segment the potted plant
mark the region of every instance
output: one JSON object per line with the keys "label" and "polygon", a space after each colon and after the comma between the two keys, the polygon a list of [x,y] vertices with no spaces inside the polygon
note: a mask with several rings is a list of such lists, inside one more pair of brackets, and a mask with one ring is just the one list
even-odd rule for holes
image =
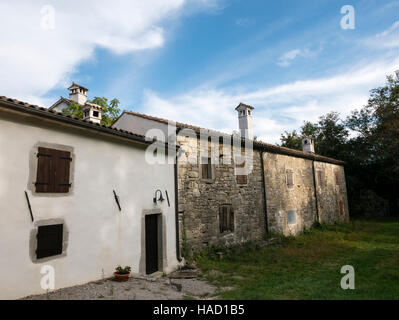
{"label": "potted plant", "polygon": [[128,281],[128,280],[130,276],[131,268],[130,266],[126,266],[123,268],[119,265],[116,269],[114,273],[114,279],[119,282],[121,282]]}

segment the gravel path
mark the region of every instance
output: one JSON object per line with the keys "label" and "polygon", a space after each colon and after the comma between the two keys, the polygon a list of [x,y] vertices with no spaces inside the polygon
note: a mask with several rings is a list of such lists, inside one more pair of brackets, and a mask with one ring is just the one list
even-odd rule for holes
{"label": "gravel path", "polygon": [[210,299],[215,298],[216,287],[200,279],[170,279],[166,277],[145,277],[134,275],[126,282],[118,282],[108,279],[92,282],[82,285],[60,289],[46,294],[30,296],[25,298],[27,300],[121,300],[160,300],[201,299]]}

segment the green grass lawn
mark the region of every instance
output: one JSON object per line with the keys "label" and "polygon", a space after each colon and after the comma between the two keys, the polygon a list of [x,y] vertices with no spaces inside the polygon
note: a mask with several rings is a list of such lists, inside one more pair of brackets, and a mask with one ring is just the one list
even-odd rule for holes
{"label": "green grass lawn", "polygon": [[[281,237],[281,242],[258,250],[252,243],[225,250],[222,259],[215,252],[223,249],[208,249],[196,257],[197,263],[208,280],[221,287],[234,287],[233,290],[221,292],[219,297],[223,299],[399,299],[399,219],[387,219],[383,220],[355,220],[346,224],[330,226],[319,226],[303,233],[295,238],[287,238]],[[343,290],[340,285],[341,279],[344,275],[340,272],[342,265],[352,265],[355,270],[355,290]]]}

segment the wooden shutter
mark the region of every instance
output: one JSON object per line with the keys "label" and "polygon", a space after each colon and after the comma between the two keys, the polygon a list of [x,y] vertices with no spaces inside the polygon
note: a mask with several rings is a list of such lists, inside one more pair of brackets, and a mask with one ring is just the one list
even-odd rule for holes
{"label": "wooden shutter", "polygon": [[340,214],[341,216],[344,215],[344,205],[343,201],[340,201],[339,204],[340,210]]}
{"label": "wooden shutter", "polygon": [[232,207],[229,207],[229,229],[230,231],[234,231],[234,212]]}
{"label": "wooden shutter", "polygon": [[55,181],[55,193],[65,193],[69,192],[69,188],[71,187],[70,180],[70,165],[72,160],[69,152],[56,150],[54,158],[55,167],[54,171]]}
{"label": "wooden shutter", "polygon": [[58,255],[62,253],[63,228],[63,224],[59,224],[55,225],[39,226],[38,228],[37,239],[37,246],[36,255],[37,259],[43,258],[51,256]]}
{"label": "wooden shutter", "polygon": [[234,212],[232,207],[228,205],[225,205],[220,207],[219,215],[219,219],[220,233],[222,233],[226,231],[234,231]]}
{"label": "wooden shutter", "polygon": [[37,175],[35,184],[36,188],[36,192],[40,193],[47,192],[52,192],[54,186],[54,182],[52,174],[53,160],[53,156],[52,149],[44,148],[39,147],[37,156],[38,160],[37,167]]}
{"label": "wooden shutter", "polygon": [[227,230],[228,224],[228,220],[227,222],[228,216],[228,211],[226,206],[222,206],[220,209],[219,224],[220,222],[220,232],[222,233]]}
{"label": "wooden shutter", "polygon": [[37,172],[37,176],[35,184],[37,193],[68,193],[71,186],[70,181],[70,164],[72,160],[70,152],[46,148],[39,147],[37,157],[38,157]]}
{"label": "wooden shutter", "polygon": [[[245,168],[246,163],[243,157],[237,157],[236,160],[236,165],[235,163],[236,168]],[[236,175],[236,180],[237,184],[247,184],[247,175]]]}
{"label": "wooden shutter", "polygon": [[337,171],[335,171],[335,179],[336,185],[340,185],[340,182],[339,175]]}
{"label": "wooden shutter", "polygon": [[293,170],[289,169],[287,169],[286,172],[286,180],[287,186],[288,188],[292,188],[294,186],[293,175]]}
{"label": "wooden shutter", "polygon": [[317,175],[319,187],[322,187],[323,185],[323,181],[322,172],[323,171],[319,170],[317,171]]}
{"label": "wooden shutter", "polygon": [[212,171],[211,164],[211,159],[209,158],[203,158],[202,161],[202,179],[212,179],[212,174],[211,169]]}

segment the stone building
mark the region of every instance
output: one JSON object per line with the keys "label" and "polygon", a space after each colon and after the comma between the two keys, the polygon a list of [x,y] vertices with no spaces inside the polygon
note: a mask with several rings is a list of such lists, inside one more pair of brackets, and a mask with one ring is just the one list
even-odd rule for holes
{"label": "stone building", "polygon": [[303,141],[303,152],[253,140],[252,115],[254,108],[241,102],[237,108],[240,137],[130,111],[126,111],[114,122],[113,127],[130,131],[170,143],[176,143],[181,149],[177,159],[178,174],[177,179],[178,188],[179,240],[184,256],[210,245],[223,245],[261,239],[269,232],[296,235],[305,228],[310,228],[315,221],[330,223],[341,222],[349,219],[343,162],[315,154],[313,140],[309,138]]}

